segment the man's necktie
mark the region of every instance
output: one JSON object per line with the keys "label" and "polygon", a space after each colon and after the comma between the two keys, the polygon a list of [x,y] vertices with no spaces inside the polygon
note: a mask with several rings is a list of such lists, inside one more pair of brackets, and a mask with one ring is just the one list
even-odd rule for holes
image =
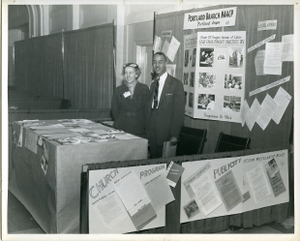
{"label": "man's necktie", "polygon": [[159,78],[160,77],[156,78],[156,82],[154,92],[153,107],[153,109],[156,109],[158,105],[158,97],[159,83]]}

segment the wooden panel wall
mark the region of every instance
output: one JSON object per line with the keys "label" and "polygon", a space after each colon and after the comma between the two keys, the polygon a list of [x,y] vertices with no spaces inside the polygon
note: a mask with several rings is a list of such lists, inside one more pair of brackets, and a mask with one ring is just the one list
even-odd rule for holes
{"label": "wooden panel wall", "polygon": [[[156,15],[155,32],[157,36],[161,36],[162,31],[167,30],[172,30],[173,36],[181,42],[181,44],[174,61],[176,65],[176,75],[178,79],[182,79],[183,72],[184,48],[184,36],[198,31],[209,32],[246,31],[246,49],[276,33],[275,39],[271,42],[280,42],[283,35],[293,34],[294,24],[294,5],[289,5],[223,5],[199,9]],[[235,123],[197,119],[185,116],[185,126],[203,129],[208,129],[208,134],[207,141],[205,145],[203,153],[210,153],[214,152],[218,136],[220,132],[246,137],[251,137],[251,149],[262,148],[280,147],[289,143],[290,134],[294,104],[292,99],[281,121],[278,125],[272,120],[264,131],[256,124],[255,124],[251,132],[246,125],[243,128],[240,123]],[[246,55],[245,97],[250,107],[256,97],[261,104],[267,93],[273,98],[277,92],[279,86],[272,88],[249,98],[249,92],[278,80],[287,76],[291,76],[290,81],[280,85],[294,98],[294,71],[293,62],[283,62],[282,67],[282,76],[271,75],[263,76],[256,76],[254,62],[254,58],[257,51],[265,49],[265,44]],[[183,19],[185,13],[232,7],[237,7],[236,26],[190,30],[183,30]],[[257,31],[257,22],[266,20],[278,20],[277,30]]]}

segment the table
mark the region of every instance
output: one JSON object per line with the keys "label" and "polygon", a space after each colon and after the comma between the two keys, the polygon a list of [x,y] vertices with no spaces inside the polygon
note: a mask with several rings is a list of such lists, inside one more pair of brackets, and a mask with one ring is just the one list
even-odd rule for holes
{"label": "table", "polygon": [[113,161],[147,159],[148,140],[87,120],[78,119],[76,120],[64,120],[22,121],[14,122],[12,127],[13,131],[12,156],[10,165],[9,189],[12,194],[16,196],[27,209],[46,233],[79,233],[80,195],[80,176],[82,165],[89,163],[97,163]]}

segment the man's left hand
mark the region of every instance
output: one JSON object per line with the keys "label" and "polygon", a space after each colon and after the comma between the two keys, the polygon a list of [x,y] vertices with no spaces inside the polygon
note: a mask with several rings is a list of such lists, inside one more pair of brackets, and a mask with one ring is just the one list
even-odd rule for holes
{"label": "man's left hand", "polygon": [[177,137],[172,136],[170,139],[170,143],[172,146],[176,145],[178,141]]}

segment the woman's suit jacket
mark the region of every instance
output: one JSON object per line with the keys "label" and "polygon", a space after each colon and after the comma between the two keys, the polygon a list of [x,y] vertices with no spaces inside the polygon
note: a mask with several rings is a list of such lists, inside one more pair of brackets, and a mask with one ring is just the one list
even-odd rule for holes
{"label": "woman's suit jacket", "polygon": [[146,133],[145,134],[146,124],[146,108],[149,97],[149,89],[147,85],[139,82],[136,85],[134,93],[133,98],[128,97],[124,97],[124,93],[129,91],[128,87],[124,84],[116,88],[112,100],[112,112],[114,119],[114,127],[122,130],[129,133],[140,136],[145,137]]}
{"label": "woman's suit jacket", "polygon": [[152,104],[154,93],[154,89],[156,81],[152,81],[150,88],[150,97],[148,103],[147,130],[148,136],[155,132],[153,132],[153,128],[155,128],[156,137],[157,145],[163,145],[163,142],[170,140],[170,137],[173,136],[179,138],[179,136],[184,119],[185,103],[185,97],[183,85],[179,80],[173,77],[168,74],[162,92],[158,108],[156,111],[157,113],[156,122],[154,125],[150,125],[149,121],[152,109]]}

